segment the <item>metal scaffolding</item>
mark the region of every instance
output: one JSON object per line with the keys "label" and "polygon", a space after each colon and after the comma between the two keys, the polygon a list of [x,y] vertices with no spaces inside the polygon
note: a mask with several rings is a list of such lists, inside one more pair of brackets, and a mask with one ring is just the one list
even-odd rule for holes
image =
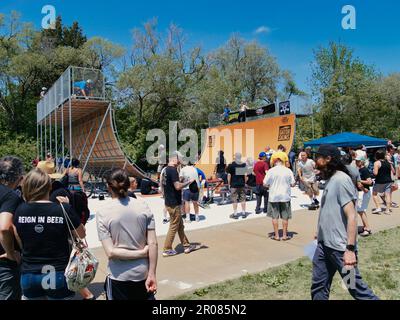
{"label": "metal scaffolding", "polygon": [[[101,71],[95,69],[76,67],[71,66],[67,69],[47,92],[37,105],[37,158],[44,159],[48,153],[54,156],[57,161],[61,158],[63,163],[67,156],[70,159],[79,152],[74,152],[73,135],[73,101],[101,101],[105,102],[105,86],[104,77]],[[67,113],[65,113],[65,106],[67,106]],[[65,135],[67,130],[68,136]],[[64,140],[67,136],[68,140]],[[61,150],[58,149],[61,145]]]}
{"label": "metal scaffolding", "polygon": [[126,155],[120,146],[111,103],[105,99],[105,80],[101,71],[87,68],[69,67],[48,91],[37,105],[37,158],[44,159],[48,153],[56,157],[56,167],[61,170],[66,159],[77,158],[81,162],[83,171],[100,178],[103,173],[117,167],[124,168],[133,176],[142,177],[148,177],[148,175],[135,165]]}

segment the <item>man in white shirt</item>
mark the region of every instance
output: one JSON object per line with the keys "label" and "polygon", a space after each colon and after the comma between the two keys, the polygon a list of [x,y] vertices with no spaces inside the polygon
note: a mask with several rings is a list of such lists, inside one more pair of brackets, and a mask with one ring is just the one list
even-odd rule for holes
{"label": "man in white shirt", "polygon": [[279,218],[282,218],[283,232],[282,240],[287,241],[292,238],[287,235],[288,225],[288,220],[292,218],[291,207],[291,187],[295,187],[295,179],[292,171],[288,168],[285,165],[286,158],[284,153],[277,152],[274,156],[274,162],[270,164],[274,167],[268,171],[264,179],[264,186],[269,187],[269,202],[267,215],[272,218],[272,222],[274,230],[275,236],[270,238],[280,242],[279,229]]}
{"label": "man in white shirt", "polygon": [[188,165],[181,169],[179,175],[183,183],[193,180],[195,181],[193,183],[183,188],[183,197],[185,209],[186,218],[186,222],[191,222],[190,215],[190,202],[193,202],[193,205],[195,213],[195,218],[196,222],[200,222],[199,215],[199,204],[198,206],[200,187],[200,183],[198,173],[195,167],[190,163]]}
{"label": "man in white shirt", "polygon": [[315,172],[316,170],[316,165],[313,160],[308,158],[307,152],[300,152],[300,160],[298,163],[298,172],[299,178],[305,187],[307,195],[310,196],[311,206],[319,206],[319,202],[316,197],[319,196],[319,190],[318,183]]}

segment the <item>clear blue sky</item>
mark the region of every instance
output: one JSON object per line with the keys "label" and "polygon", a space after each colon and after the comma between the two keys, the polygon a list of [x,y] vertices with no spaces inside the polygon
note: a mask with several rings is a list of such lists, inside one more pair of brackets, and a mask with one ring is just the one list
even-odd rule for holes
{"label": "clear blue sky", "polygon": [[[219,0],[146,0],[107,1],[97,0],[0,0],[0,12],[5,13],[15,10],[21,12],[23,20],[33,22],[39,29],[42,19],[41,8],[48,3],[56,7],[57,15],[62,15],[64,23],[69,24],[77,20],[88,36],[101,36],[128,47],[132,44],[131,30],[154,17],[158,18],[160,30],[165,30],[171,21],[183,28],[190,41],[190,45],[199,44],[207,51],[220,47],[227,41],[232,33],[239,33],[248,40],[256,39],[269,48],[278,61],[281,67],[292,71],[300,88],[308,91],[307,79],[310,75],[310,63],[313,59],[312,50],[321,45],[326,45],[331,41],[340,41],[353,47],[356,55],[366,62],[373,65],[385,74],[400,71],[400,2],[396,0],[288,0],[284,1],[258,0],[237,1]],[[348,4],[355,6],[357,13],[357,30],[343,30],[341,26],[342,16],[342,7]],[[256,33],[257,28],[264,32]]]}

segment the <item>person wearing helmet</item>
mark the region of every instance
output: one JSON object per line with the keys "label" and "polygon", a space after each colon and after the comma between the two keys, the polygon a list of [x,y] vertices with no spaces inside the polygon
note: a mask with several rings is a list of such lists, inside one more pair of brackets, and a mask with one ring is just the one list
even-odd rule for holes
{"label": "person wearing helmet", "polygon": [[82,96],[86,99],[90,99],[87,97],[91,95],[92,82],[93,83],[91,79],[89,79],[85,81],[80,81],[74,82],[74,94],[78,96]]}
{"label": "person wearing helmet", "polygon": [[40,94],[41,99],[44,98],[47,92],[47,88],[46,87],[42,87],[42,90]]}

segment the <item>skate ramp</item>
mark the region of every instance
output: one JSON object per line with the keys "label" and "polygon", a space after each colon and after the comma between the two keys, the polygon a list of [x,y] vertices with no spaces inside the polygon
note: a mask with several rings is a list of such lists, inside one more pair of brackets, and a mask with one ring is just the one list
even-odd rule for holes
{"label": "skate ramp", "polygon": [[266,118],[240,123],[230,124],[207,129],[202,150],[202,154],[197,166],[199,169],[203,170],[208,178],[212,177],[216,165],[216,161],[219,151],[223,149],[225,158],[228,164],[232,162],[234,153],[242,152],[244,162],[248,158],[252,158],[256,161],[260,152],[265,151],[266,146],[270,146],[272,149],[277,150],[278,145],[282,144],[289,151],[293,144],[295,133],[295,122],[296,116],[292,114],[290,115],[270,118]]}
{"label": "skate ramp", "polygon": [[[102,176],[106,172],[116,168],[122,168],[127,170],[130,175],[140,178],[149,178],[147,174],[134,164],[124,152],[119,141],[114,120],[113,110],[110,104],[104,101],[83,100],[79,99],[71,99],[72,136],[73,156],[79,159],[83,168],[87,161],[86,171],[96,176]],[[66,103],[64,108],[59,109],[57,119],[61,119],[61,110],[64,110],[64,119],[68,119],[69,115],[68,103]],[[65,127],[65,145],[69,147],[70,143],[69,128]]]}

